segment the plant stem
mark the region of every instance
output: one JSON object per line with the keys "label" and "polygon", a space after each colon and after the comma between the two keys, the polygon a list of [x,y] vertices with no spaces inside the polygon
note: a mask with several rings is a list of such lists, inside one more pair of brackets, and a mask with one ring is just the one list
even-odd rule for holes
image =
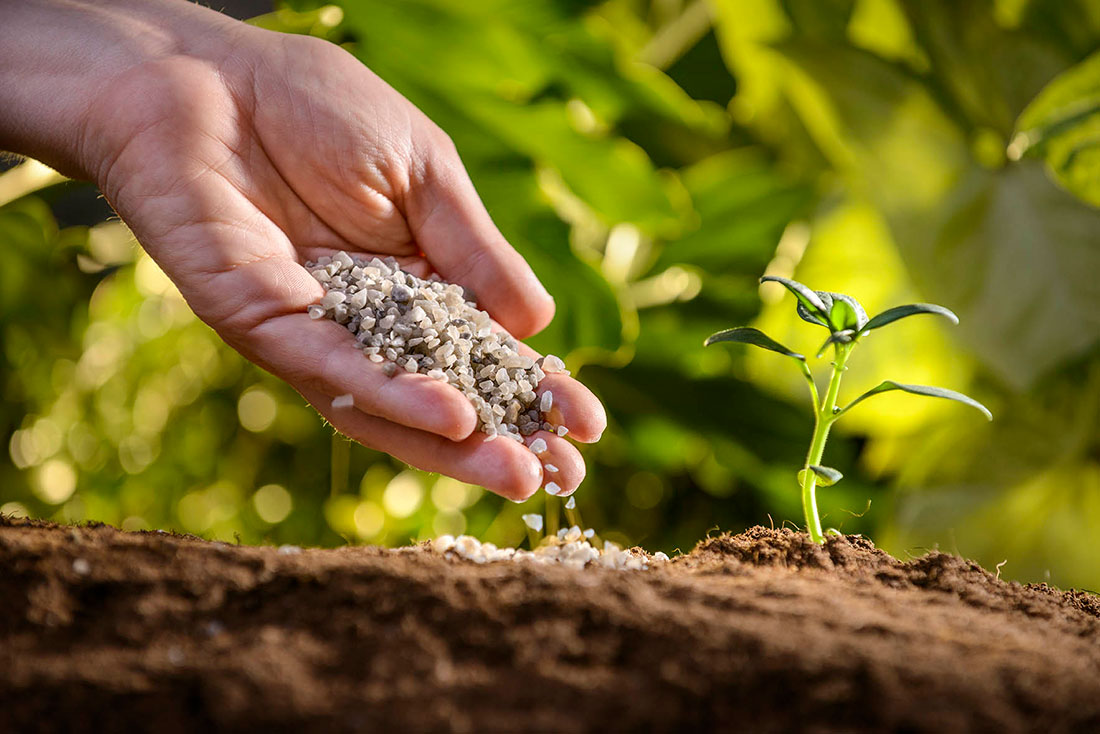
{"label": "plant stem", "polygon": [[830,383],[823,402],[815,413],[815,425],[813,437],[804,468],[802,486],[802,503],[808,531],[813,541],[819,543],[825,542],[816,501],[817,475],[809,466],[821,464],[825,446],[831,426],[835,419],[834,412],[839,392],[840,383],[851,346],[837,344]]}
{"label": "plant stem", "polygon": [[342,434],[334,431],[331,440],[330,467],[330,496],[334,497],[346,493],[348,488],[349,480],[350,454],[350,439],[345,438]]}

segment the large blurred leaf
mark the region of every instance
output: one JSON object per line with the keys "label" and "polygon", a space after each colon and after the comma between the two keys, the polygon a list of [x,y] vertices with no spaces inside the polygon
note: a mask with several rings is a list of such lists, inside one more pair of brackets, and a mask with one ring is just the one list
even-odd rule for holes
{"label": "large blurred leaf", "polygon": [[813,193],[808,185],[792,180],[776,171],[757,150],[740,149],[714,155],[686,169],[682,175],[682,181],[692,200],[698,219],[689,232],[667,244],[654,266],[658,270],[676,263],[688,263],[721,273],[737,269],[756,276],[770,258],[781,233],[790,221],[806,211]]}
{"label": "large blurred leaf", "polygon": [[953,112],[971,128],[983,127],[997,131],[1006,142],[1017,115],[1037,91],[1061,69],[1075,59],[1059,38],[1037,34],[1028,27],[1010,29],[998,24],[993,8],[994,0],[902,0],[919,43],[932,61],[930,76],[934,87],[949,111]]}
{"label": "large blurred leaf", "polygon": [[[605,115],[620,115],[627,104],[643,104],[674,115],[680,106],[703,118],[696,105],[682,95],[670,100],[666,81],[657,92],[643,93],[647,85],[616,78],[611,60],[583,37],[579,21],[557,14],[552,3],[533,3],[521,12],[499,5],[442,3],[431,0],[369,0],[346,4],[346,26],[361,40],[354,50],[366,64],[418,104],[427,96],[449,100],[454,108],[479,126],[481,134],[559,172],[566,185],[609,225],[629,221],[650,232],[677,230],[680,217],[652,163],[640,148],[601,129],[599,119],[587,119],[593,107]],[[570,96],[584,94],[589,108],[570,106]],[[550,51],[546,38],[559,48]],[[446,120],[435,120],[448,130]]]}
{"label": "large blurred leaf", "polygon": [[1016,159],[1024,154],[1042,157],[1055,178],[1071,192],[1095,206],[1100,206],[1100,51],[1061,74],[1044,89],[1021,115],[1017,123],[1017,132],[1008,150]]}
{"label": "large blurred leaf", "polygon": [[955,310],[962,320],[959,334],[990,370],[1016,388],[1025,388],[1044,373],[1087,350],[1100,339],[1100,314],[1094,306],[1100,298],[1100,249],[1095,246],[1100,228],[1100,213],[1078,203],[1048,183],[1037,166],[1020,164],[990,171],[972,160],[964,137],[920,83],[905,72],[869,54],[827,44],[790,41],[780,47],[816,85],[813,94],[826,95],[828,117],[820,123],[836,136],[829,144],[843,146],[837,154],[854,184],[882,208],[901,252],[922,294]]}

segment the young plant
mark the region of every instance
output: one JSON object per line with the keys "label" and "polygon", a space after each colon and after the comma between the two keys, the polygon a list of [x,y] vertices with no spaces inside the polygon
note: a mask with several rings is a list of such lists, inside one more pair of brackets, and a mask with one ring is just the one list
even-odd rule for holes
{"label": "young plant", "polygon": [[830,428],[841,416],[863,400],[884,392],[899,390],[917,395],[950,399],[973,407],[992,420],[991,412],[979,402],[963,394],[943,388],[908,384],[887,380],[853,400],[841,409],[837,404],[840,384],[851,351],[869,332],[906,317],[918,314],[938,314],[957,324],[958,317],[946,307],[930,304],[916,304],[894,307],[868,320],[861,305],[852,297],[842,294],[814,290],[796,281],[774,276],[765,276],[760,282],[772,281],[780,283],[793,293],[797,300],[797,314],[803,320],[828,330],[829,334],[818,353],[818,359],[832,346],[834,353],[831,376],[824,400],[820,399],[816,383],[804,355],[794,352],[755,328],[739,327],[715,333],[706,339],[705,346],[720,342],[736,342],[764,348],[796,360],[809,386],[815,415],[815,428],[805,464],[798,476],[807,528],[812,539],[819,543],[824,541],[816,500],[816,486],[830,487],[843,477],[838,470],[820,464]]}

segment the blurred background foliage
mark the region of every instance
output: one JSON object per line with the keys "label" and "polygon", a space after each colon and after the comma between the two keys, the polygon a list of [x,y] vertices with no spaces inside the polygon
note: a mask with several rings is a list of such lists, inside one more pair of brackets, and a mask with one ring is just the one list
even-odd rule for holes
{"label": "blurred background foliage", "polygon": [[[600,444],[584,449],[590,476],[577,496],[582,522],[609,538],[670,552],[690,549],[708,530],[802,522],[795,479],[812,430],[805,385],[784,359],[734,348],[702,348],[703,337],[723,327],[753,323],[795,349],[814,353],[819,334],[794,316],[791,296],[756,281],[764,273],[796,277],[815,288],[852,293],[871,311],[921,299],[946,304],[961,315],[961,327],[922,317],[877,333],[857,352],[844,391],[853,395],[886,377],[965,390],[993,408],[994,423],[951,403],[885,395],[840,422],[825,459],[848,477],[820,497],[826,525],[868,534],[897,556],[935,546],[976,558],[1010,578],[1100,589],[1100,426],[1100,2],[1093,0],[436,0],[347,0],[334,6],[294,0],[251,21],[273,29],[318,35],[343,45],[440,124],[454,139],[492,216],[558,299],[557,319],[531,343],[561,356],[604,399],[612,425]],[[396,544],[462,530],[503,545],[523,542],[522,512],[561,509],[542,493],[521,507],[447,478],[424,474],[338,437],[285,385],[242,360],[199,321],[93,190],[29,162],[0,174],[0,331],[3,335],[0,512],[114,523],[128,529],[171,528],[227,540],[328,545],[362,542]]]}

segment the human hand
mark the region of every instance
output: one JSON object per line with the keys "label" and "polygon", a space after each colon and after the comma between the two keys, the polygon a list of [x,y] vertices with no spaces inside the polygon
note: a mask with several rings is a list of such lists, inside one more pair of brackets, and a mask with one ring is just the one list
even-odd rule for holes
{"label": "human hand", "polygon": [[[358,351],[346,329],[330,321],[312,322],[304,311],[324,293],[302,263],[336,251],[396,257],[405,269],[423,277],[432,272],[473,289],[483,309],[520,339],[547,325],[554,305],[525,262],[499,234],[481,203],[449,138],[417,109],[338,46],[314,38],[282,35],[241,24],[195,5],[167,2],[107,3],[96,11],[118,11],[117,25],[102,21],[111,33],[126,36],[124,61],[86,102],[80,117],[73,154],[54,156],[95,181],[147,251],[176,284],[194,311],[245,357],[290,383],[342,433],[420,468],[481,485],[513,499],[524,499],[549,480],[571,493],[586,471],[580,453],[566,440],[540,431],[550,450],[542,458],[560,471],[544,479],[540,460],[513,441],[483,442],[472,406],[457,390],[423,375],[400,373],[391,378]],[[550,375],[539,388],[552,390],[564,424],[578,441],[596,441],[606,424],[602,406],[581,384],[563,375]],[[356,409],[332,410],[331,398],[351,393]],[[151,28],[167,34],[151,43],[138,39]]]}

